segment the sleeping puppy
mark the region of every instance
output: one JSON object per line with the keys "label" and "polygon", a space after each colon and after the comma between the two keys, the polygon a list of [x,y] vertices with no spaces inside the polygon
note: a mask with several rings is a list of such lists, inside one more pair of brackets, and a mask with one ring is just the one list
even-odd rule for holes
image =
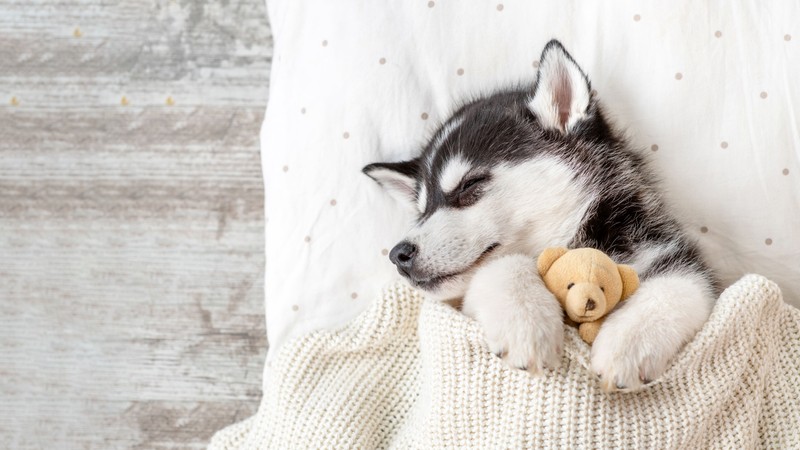
{"label": "sleeping puppy", "polygon": [[709,316],[716,294],[714,279],[699,251],[667,209],[645,162],[609,124],[592,92],[587,76],[558,41],[551,41],[544,48],[536,81],[531,88],[503,91],[464,105],[444,123],[418,157],[409,161],[377,163],[366,166],[364,172],[417,213],[417,223],[391,251],[389,257],[409,283],[438,299],[464,298],[463,311],[481,323],[491,350],[504,358],[510,365],[537,373],[560,364],[563,339],[561,307],[537,274],[535,257],[547,246],[596,247],[620,263],[633,265],[643,282],[635,294],[609,316],[591,348],[591,365],[606,390],[636,390],[659,377],[679,350],[694,336]]}

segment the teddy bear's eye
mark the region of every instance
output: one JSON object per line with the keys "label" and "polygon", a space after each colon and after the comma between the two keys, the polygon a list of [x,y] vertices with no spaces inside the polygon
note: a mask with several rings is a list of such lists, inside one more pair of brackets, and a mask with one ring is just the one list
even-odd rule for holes
{"label": "teddy bear's eye", "polygon": [[567,289],[571,289],[574,285],[574,283],[569,283],[567,287]]}

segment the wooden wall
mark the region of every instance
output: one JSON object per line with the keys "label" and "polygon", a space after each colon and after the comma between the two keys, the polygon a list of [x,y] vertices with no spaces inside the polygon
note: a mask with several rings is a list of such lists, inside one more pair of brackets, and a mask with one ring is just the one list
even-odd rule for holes
{"label": "wooden wall", "polygon": [[0,0],[0,448],[24,449],[55,448],[204,448],[213,431],[255,413],[260,396],[261,370],[266,349],[263,307],[263,197],[258,136],[267,98],[272,43],[263,0],[63,0]]}

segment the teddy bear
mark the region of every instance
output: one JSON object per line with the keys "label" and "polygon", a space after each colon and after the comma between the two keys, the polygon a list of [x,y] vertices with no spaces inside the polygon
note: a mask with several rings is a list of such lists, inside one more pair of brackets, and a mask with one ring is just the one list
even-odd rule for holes
{"label": "teddy bear", "polygon": [[569,250],[562,247],[552,247],[544,250],[538,258],[537,265],[538,271],[546,286],[560,302],[572,324],[577,324],[580,337],[589,344],[593,343],[606,316],[619,302],[629,297],[639,287],[639,278],[632,266],[616,264],[611,258],[601,251],[593,248],[582,248]]}

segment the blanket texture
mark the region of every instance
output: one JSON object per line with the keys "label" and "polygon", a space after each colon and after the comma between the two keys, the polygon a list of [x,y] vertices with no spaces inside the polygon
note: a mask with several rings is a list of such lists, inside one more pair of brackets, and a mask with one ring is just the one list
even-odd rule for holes
{"label": "blanket texture", "polygon": [[748,275],[726,290],[719,299],[707,324],[679,355],[661,378],[641,392],[605,394],[589,368],[589,348],[571,327],[566,327],[565,350],[560,368],[538,377],[510,368],[488,351],[478,324],[446,305],[426,300],[415,291],[400,284],[388,288],[381,299],[349,325],[336,331],[318,331],[288,343],[265,370],[264,395],[258,415],[215,434],[210,449],[313,448],[421,448],[496,449],[519,448],[699,449],[800,448],[800,311],[783,303],[778,286],[759,275]]}

